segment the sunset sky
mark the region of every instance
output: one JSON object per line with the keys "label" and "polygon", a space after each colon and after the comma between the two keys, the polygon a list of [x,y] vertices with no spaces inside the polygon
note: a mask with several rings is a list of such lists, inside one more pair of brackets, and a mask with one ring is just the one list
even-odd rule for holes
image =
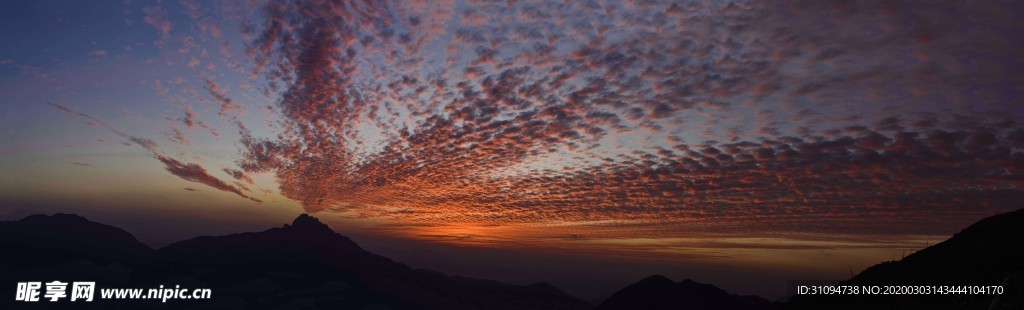
{"label": "sunset sky", "polygon": [[942,240],[980,218],[1021,208],[1024,195],[1024,27],[1018,19],[1024,3],[993,1],[476,1],[137,1],[2,1],[0,10],[0,216],[8,220],[35,213],[70,212],[126,229],[153,246],[204,234],[223,234],[278,226],[306,211],[369,249],[413,266],[519,283],[549,281],[583,297],[597,296],[652,273],[712,283],[735,292],[780,297],[792,279],[842,279],[868,266]]}

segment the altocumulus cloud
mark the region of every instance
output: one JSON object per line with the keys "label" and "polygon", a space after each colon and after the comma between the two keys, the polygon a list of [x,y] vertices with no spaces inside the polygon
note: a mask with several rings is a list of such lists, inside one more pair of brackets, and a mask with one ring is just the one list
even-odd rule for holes
{"label": "altocumulus cloud", "polygon": [[263,6],[258,18],[247,24],[248,52],[256,73],[263,75],[285,128],[274,138],[260,138],[243,130],[244,157],[238,163],[248,173],[273,172],[284,196],[301,202],[309,212],[350,212],[401,227],[513,227],[578,224],[577,229],[607,236],[675,236],[697,231],[721,231],[945,233],[968,217],[1016,208],[1024,195],[1024,132],[1019,121],[1022,78],[1021,25],[1008,14],[1021,4],[953,3],[926,6],[912,1],[837,3],[774,1],[526,1],[511,3],[472,1],[448,11],[410,3],[379,1],[272,1]]}

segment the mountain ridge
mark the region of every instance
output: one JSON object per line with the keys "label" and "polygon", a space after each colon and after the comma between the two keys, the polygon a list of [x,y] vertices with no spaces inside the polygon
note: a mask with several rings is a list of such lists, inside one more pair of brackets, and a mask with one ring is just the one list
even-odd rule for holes
{"label": "mountain ridge", "polygon": [[[297,301],[328,308],[386,307],[392,309],[668,309],[822,309],[1023,309],[1024,293],[1024,214],[1024,210],[994,215],[974,223],[944,241],[911,254],[901,260],[879,263],[841,283],[848,285],[930,284],[941,281],[946,285],[1003,285],[1008,293],[1001,296],[795,296],[784,303],[769,301],[761,297],[733,295],[715,286],[687,279],[677,282],[661,275],[648,276],[618,291],[594,305],[570,295],[546,282],[517,286],[491,280],[454,276],[431,270],[415,269],[368,251],[310,215],[302,214],[289,223],[262,231],[197,237],[179,241],[158,249],[149,248],[125,230],[72,214],[32,215],[16,221],[0,222],[0,248],[15,255],[0,256],[0,273],[8,282],[85,279],[115,287],[151,287],[168,283],[197,288],[208,287],[228,297],[199,304],[216,308],[257,308],[298,306]],[[125,301],[86,305],[98,309],[126,307]]]}
{"label": "mountain ridge", "polygon": [[[513,285],[495,281],[445,275],[439,272],[417,270],[365,250],[346,236],[336,233],[316,218],[306,214],[296,217],[291,223],[261,231],[214,236],[201,236],[176,242],[158,249],[149,248],[122,229],[92,221],[78,215],[57,214],[53,215],[32,215],[17,221],[0,222],[0,248],[19,254],[0,257],[0,274],[9,282],[86,279],[96,281],[98,287],[154,287],[165,284],[196,288],[211,288],[219,298],[206,302],[180,303],[170,307],[257,308],[292,307],[310,303],[325,308],[456,309],[590,309],[591,305],[544,282],[527,285]],[[134,307],[129,301],[86,304],[87,309]],[[0,309],[4,305],[13,301],[0,301]],[[11,304],[16,307],[26,304]]]}

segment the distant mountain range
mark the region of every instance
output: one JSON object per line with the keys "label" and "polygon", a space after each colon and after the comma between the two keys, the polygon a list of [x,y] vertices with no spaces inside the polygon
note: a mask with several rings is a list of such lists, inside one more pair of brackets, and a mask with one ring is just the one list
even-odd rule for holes
{"label": "distant mountain range", "polygon": [[0,309],[44,308],[105,309],[527,309],[711,309],[734,310],[791,309],[989,309],[1020,309],[1022,269],[1024,258],[1024,210],[985,219],[944,242],[910,255],[901,261],[885,263],[870,268],[843,284],[913,284],[926,283],[994,285],[1003,282],[1008,293],[993,300],[993,296],[838,297],[796,296],[784,304],[753,296],[736,296],[709,284],[686,280],[675,282],[662,276],[650,276],[611,295],[595,307],[548,284],[517,285],[449,275],[429,270],[417,270],[367,251],[313,217],[302,214],[289,225],[258,232],[189,239],[155,250],[145,246],[124,230],[67,214],[33,215],[17,221],[0,222],[0,277],[11,292],[16,282],[37,281],[96,281],[99,288],[152,288],[161,285],[212,289],[212,300],[170,300],[166,303],[152,300],[118,301],[105,300],[71,305],[68,301],[31,303],[17,302],[12,297],[0,298]]}
{"label": "distant mountain range", "polygon": [[703,284],[687,279],[677,283],[663,276],[655,275],[646,278],[615,293],[599,305],[595,310],[615,310],[640,309],[663,310],[673,309],[712,310],[758,310],[777,309],[780,305],[756,296],[739,296],[730,294],[721,289],[709,284]]}

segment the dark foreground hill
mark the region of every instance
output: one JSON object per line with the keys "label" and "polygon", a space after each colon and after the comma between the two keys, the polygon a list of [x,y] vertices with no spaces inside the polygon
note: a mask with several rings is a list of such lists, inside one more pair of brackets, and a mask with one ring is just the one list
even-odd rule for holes
{"label": "dark foreground hill", "polygon": [[599,305],[596,309],[600,310],[639,309],[662,310],[677,309],[700,310],[760,310],[777,309],[779,305],[757,296],[743,296],[733,295],[713,285],[698,283],[688,279],[677,283],[663,276],[655,275],[646,278],[615,293]]}
{"label": "dark foreground hill", "polygon": [[1016,211],[993,216],[977,222],[945,241],[916,252],[898,261],[885,262],[871,267],[841,284],[859,286],[871,285],[890,286],[922,285],[927,286],[986,286],[1003,285],[1003,295],[979,294],[937,294],[886,296],[795,296],[782,309],[870,309],[874,310],[897,309],[966,309],[1019,310],[1024,309],[1024,209]]}
{"label": "dark foreground hill", "polygon": [[[128,233],[117,228],[89,221],[77,215],[56,214],[52,216],[34,215],[18,221],[0,223],[0,274],[4,285],[13,293],[17,282],[95,281],[98,286],[93,303],[71,302],[66,298],[57,301],[17,302],[10,296],[0,299],[0,309],[64,308],[69,309],[392,309],[590,309],[591,305],[544,283],[522,286],[445,275],[439,272],[416,270],[364,250],[348,238],[336,233],[313,217],[302,215],[290,225],[258,232],[215,237],[201,237],[179,242],[158,250],[153,250],[140,243]],[[211,288],[213,298],[205,301],[187,300],[144,300],[122,301],[100,300],[98,288],[156,288],[156,287]]]}

